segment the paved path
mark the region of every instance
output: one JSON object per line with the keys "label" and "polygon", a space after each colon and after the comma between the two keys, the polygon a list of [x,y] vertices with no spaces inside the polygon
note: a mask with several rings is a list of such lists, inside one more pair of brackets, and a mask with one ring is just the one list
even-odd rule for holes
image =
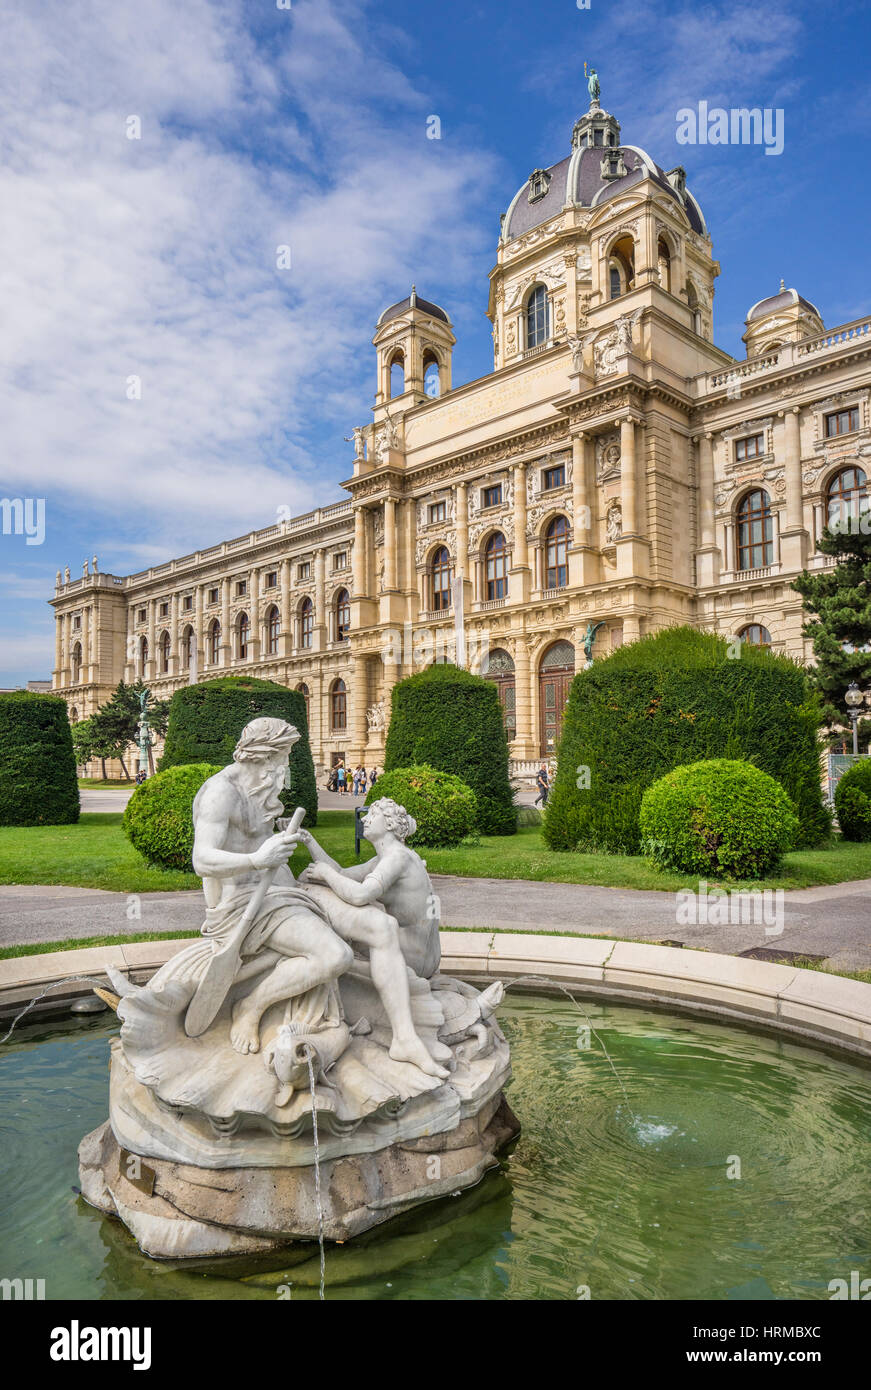
{"label": "paved path", "polygon": [[[133,790],[126,787],[111,788],[80,788],[80,796],[81,810],[88,813],[123,812]],[[339,809],[352,811],[355,806],[364,804],[365,796],[355,798],[351,793],[341,795],[318,788],[318,809]],[[534,789],[521,789],[516,796],[518,804],[528,805],[533,803],[536,793]]]}
{"label": "paved path", "polygon": [[[744,925],[688,925],[677,922],[675,894],[663,892],[616,889],[584,885],[433,876],[434,888],[441,900],[442,920],[448,926],[563,932],[682,943],[734,955],[758,946],[826,957],[833,966],[844,969],[871,969],[871,879],[784,893],[783,932],[770,935],[744,911]],[[198,891],[133,895],[70,887],[32,886],[0,886],[0,945],[148,931],[197,930],[202,922],[202,898]]]}

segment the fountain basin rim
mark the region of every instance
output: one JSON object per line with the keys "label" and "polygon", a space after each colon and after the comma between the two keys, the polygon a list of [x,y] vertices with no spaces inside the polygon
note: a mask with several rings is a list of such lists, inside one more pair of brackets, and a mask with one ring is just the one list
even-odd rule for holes
{"label": "fountain basin rim", "polygon": [[[678,1012],[748,1024],[871,1059],[871,984],[797,967],[720,954],[606,938],[467,931],[441,933],[442,972],[482,985],[500,979],[536,993],[561,993],[561,985],[578,997],[667,1007]],[[142,984],[171,956],[188,945],[191,938],[90,947],[0,960],[0,1018],[9,1020],[46,987],[76,974],[107,980],[103,966],[109,963],[135,983]],[[60,985],[27,1015],[27,1021],[69,1012],[72,1002],[92,992],[88,983]]]}

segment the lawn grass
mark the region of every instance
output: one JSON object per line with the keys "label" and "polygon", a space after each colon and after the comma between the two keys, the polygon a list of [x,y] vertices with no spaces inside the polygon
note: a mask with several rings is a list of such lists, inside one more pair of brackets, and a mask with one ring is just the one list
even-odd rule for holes
{"label": "lawn grass", "polygon": [[[130,893],[199,888],[200,880],[193,874],[149,868],[122,833],[120,813],[85,813],[76,825],[0,828],[0,884],[75,885]],[[640,857],[548,851],[544,845],[540,826],[530,826],[509,837],[488,837],[453,849],[423,850],[431,874],[571,883],[672,892],[682,888],[698,891],[698,880],[691,876],[658,871]],[[794,889],[871,877],[871,843],[853,843],[835,839],[828,848],[795,852],[786,856],[778,874],[754,883],[722,881],[725,887]],[[320,811],[316,833],[319,843],[343,866],[355,863],[352,813],[344,810]],[[309,861],[307,853],[300,849],[290,863],[296,873]],[[371,847],[363,842],[361,858],[371,857]]]}
{"label": "lawn grass", "polygon": [[132,790],[135,785],[134,779],[122,779],[78,778],[78,784],[79,788],[97,788],[120,789]]}

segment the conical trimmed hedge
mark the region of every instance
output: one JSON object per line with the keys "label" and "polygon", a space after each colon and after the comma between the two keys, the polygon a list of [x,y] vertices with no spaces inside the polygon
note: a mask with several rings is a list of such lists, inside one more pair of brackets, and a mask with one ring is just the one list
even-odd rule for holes
{"label": "conical trimmed hedge", "polygon": [[817,733],[821,719],[819,702],[810,689],[806,668],[790,659],[744,643],[739,650],[718,634],[678,626],[627,645],[574,676],[559,746],[557,775],[545,815],[544,839],[551,849],[591,848],[628,853],[640,852],[639,811],[645,788],[677,766],[712,758],[745,759],[776,779],[790,796],[800,821],[798,847],[818,844],[830,832],[830,818],[823,806]]}
{"label": "conical trimmed hedge", "polygon": [[0,694],[0,825],[17,826],[70,824],[78,821],[80,808],[76,765],[66,702],[58,697],[34,692],[18,691]]}
{"label": "conical trimmed hedge", "polygon": [[385,749],[385,771],[424,764],[459,777],[474,791],[478,805],[478,830],[487,835],[512,834],[516,832],[516,810],[508,774],[508,753],[503,718],[495,684],[449,663],[438,663],[397,683],[392,690],[392,711]]}
{"label": "conical trimmed hedge", "polygon": [[307,827],[315,826],[317,819],[317,793],[314,766],[309,742],[305,699],[301,693],[273,682],[249,677],[223,677],[183,687],[172,695],[164,753],[160,761],[160,770],[179,765],[197,763],[222,767],[231,763],[234,749],[244,726],[255,717],[275,717],[293,724],[302,735],[290,753],[291,788],[282,798],[287,809],[305,806]]}

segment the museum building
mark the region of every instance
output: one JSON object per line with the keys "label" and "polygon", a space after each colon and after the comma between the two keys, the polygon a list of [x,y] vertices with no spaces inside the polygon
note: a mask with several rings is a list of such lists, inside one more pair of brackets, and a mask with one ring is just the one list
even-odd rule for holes
{"label": "museum building", "polygon": [[745,321],[746,360],[736,360],[713,343],[713,284],[719,271],[705,219],[680,166],[665,173],[641,147],[621,142],[620,123],[594,100],[573,128],[570,151],[558,163],[532,171],[503,216],[489,291],[494,371],[462,386],[451,382],[452,328],[448,312],[413,292],[381,313],[374,333],[376,388],[372,422],[355,430],[353,468],[344,499],[135,574],[117,577],[86,563],[81,577],[57,574],[54,691],[66,699],[73,720],[91,715],[122,679],[142,678],[160,700],[185,683],[235,673],[276,680],[305,694],[315,764],[382,764],[389,693],[397,680],[440,656],[458,657],[497,683],[515,772],[522,775],[554,751],[572,675],[588,660],[667,625],[687,622],[806,659],[800,596],[789,587],[798,572],[831,564],[815,547],[826,518],[868,509],[870,318],[827,330],[815,305],[785,286],[752,306]]}

